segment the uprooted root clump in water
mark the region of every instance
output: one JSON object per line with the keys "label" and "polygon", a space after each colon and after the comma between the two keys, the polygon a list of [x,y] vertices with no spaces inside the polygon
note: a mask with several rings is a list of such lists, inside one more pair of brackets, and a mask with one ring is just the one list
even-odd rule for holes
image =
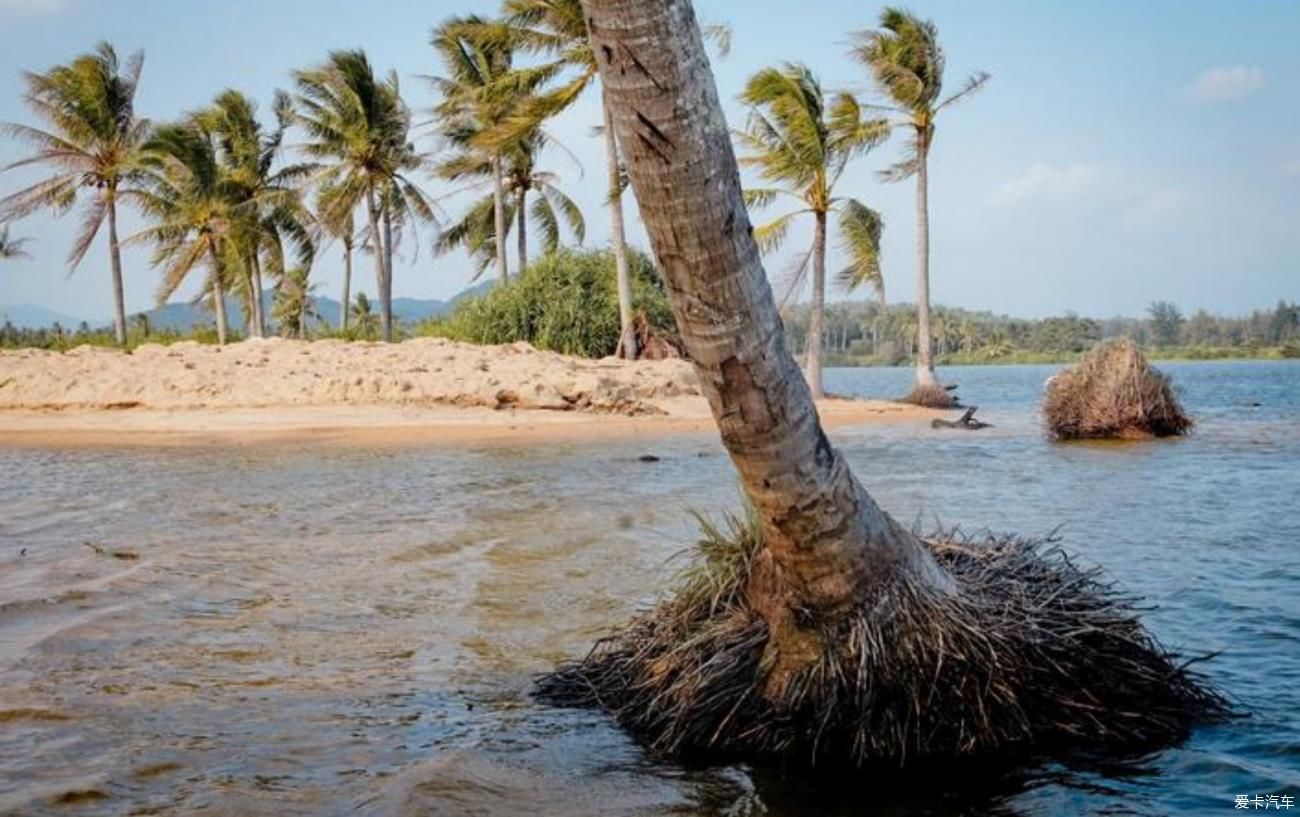
{"label": "uprooted root clump in water", "polygon": [[1102,344],[1087,355],[1081,363],[1056,375],[1049,383],[1043,409],[1048,432],[1054,439],[1134,439],[1180,435],[1191,429],[1193,422],[1183,411],[1168,377],[1151,367],[1136,345],[1130,339],[1119,339]]}
{"label": "uprooted root clump in water", "polygon": [[1227,702],[1140,625],[1133,599],[1119,593],[1094,570],[1079,569],[1058,547],[1008,538],[976,542],[950,537],[929,543],[937,559],[956,579],[958,592],[940,597],[903,584],[821,631],[822,655],[770,699],[763,659],[769,631],[747,594],[753,560],[760,547],[756,524],[730,519],[727,531],[705,523],[700,552],[675,596],[635,618],[625,629],[599,643],[586,658],[539,679],[539,697],[554,704],[603,708],[654,751],[663,755],[766,758],[801,764],[902,764],[908,760],[1015,752],[1064,755],[1082,751],[1140,749],[1181,741],[1195,722],[1228,714]]}
{"label": "uprooted root clump in water", "polygon": [[951,409],[960,407],[960,403],[952,392],[940,385],[918,385],[913,390],[903,397],[899,398],[898,402],[933,409]]}

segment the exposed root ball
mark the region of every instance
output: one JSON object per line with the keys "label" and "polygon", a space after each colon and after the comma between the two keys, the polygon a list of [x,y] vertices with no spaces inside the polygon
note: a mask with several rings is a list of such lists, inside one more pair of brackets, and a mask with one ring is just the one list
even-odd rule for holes
{"label": "exposed root ball", "polygon": [[917,385],[909,394],[901,398],[898,402],[936,409],[952,409],[960,407],[960,403],[952,392],[939,385]]}
{"label": "exposed root ball", "polygon": [[678,756],[769,758],[800,764],[902,764],[911,760],[1021,752],[1057,755],[1086,750],[1146,748],[1181,740],[1195,721],[1227,714],[1226,701],[1144,631],[1133,603],[1092,571],[1078,569],[1060,549],[1007,538],[978,543],[950,540],[929,543],[939,560],[957,579],[958,593],[940,598],[903,584],[821,631],[822,655],[771,700],[763,660],[769,630],[748,597],[749,570],[759,546],[752,525],[732,520],[728,532],[706,525],[700,554],[676,596],[634,619],[624,630],[598,643],[587,657],[540,679],[539,696],[555,704],[603,708],[657,753]]}
{"label": "exposed root ball", "polygon": [[1194,425],[1181,407],[1168,377],[1150,366],[1136,345],[1130,339],[1117,339],[1102,344],[1088,354],[1081,363],[1056,375],[1049,383],[1043,409],[1048,431],[1053,438],[1062,440],[1091,438],[1136,439],[1184,434]]}

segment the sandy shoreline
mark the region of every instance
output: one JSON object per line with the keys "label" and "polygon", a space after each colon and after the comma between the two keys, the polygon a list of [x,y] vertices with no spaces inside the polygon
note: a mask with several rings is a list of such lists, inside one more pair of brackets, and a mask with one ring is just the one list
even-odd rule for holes
{"label": "sandy shoreline", "polygon": [[[593,361],[540,352],[524,344],[485,348],[425,338],[394,345],[336,342],[249,341],[223,348],[190,344],[139,347],[132,354],[86,347],[63,353],[36,351],[0,352],[0,444],[41,446],[228,445],[305,441],[333,444],[385,445],[633,438],[715,431],[715,427],[690,365],[681,361],[628,362],[609,359]],[[884,401],[826,400],[819,407],[827,427],[904,421],[927,422],[935,413]]]}

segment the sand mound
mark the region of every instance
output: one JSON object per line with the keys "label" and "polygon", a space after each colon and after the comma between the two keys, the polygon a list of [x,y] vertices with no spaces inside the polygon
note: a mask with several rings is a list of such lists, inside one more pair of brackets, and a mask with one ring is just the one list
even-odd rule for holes
{"label": "sand mound", "polygon": [[614,413],[636,416],[662,414],[661,401],[700,394],[693,366],[682,360],[629,362],[612,359],[588,360],[539,351],[524,343],[502,346],[476,346],[439,339],[417,339],[398,344],[357,343],[329,340],[311,342],[256,338],[221,348],[184,341],[170,346],[142,345],[130,353],[88,345],[63,353],[34,350],[0,352],[0,409],[180,409],[288,406],[387,405],[405,406],[436,405]]}
{"label": "sand mound", "polygon": [[1081,363],[1058,374],[1050,380],[1043,410],[1049,434],[1056,439],[1136,439],[1177,435],[1187,432],[1194,424],[1181,407],[1168,377],[1151,367],[1136,345],[1127,338],[1106,342],[1089,353]]}

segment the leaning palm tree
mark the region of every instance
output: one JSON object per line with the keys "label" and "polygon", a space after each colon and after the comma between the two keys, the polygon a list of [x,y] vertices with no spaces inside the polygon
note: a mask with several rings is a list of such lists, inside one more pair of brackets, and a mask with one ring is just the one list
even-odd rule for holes
{"label": "leaning palm tree", "polygon": [[879,30],[857,33],[852,55],[869,69],[879,90],[892,101],[891,110],[904,118],[904,123],[912,132],[906,157],[883,174],[887,181],[901,181],[915,176],[917,183],[917,308],[918,312],[917,385],[909,399],[922,404],[945,408],[953,404],[952,398],[940,385],[934,369],[930,317],[929,259],[928,158],[934,140],[936,120],[940,112],[981,89],[989,79],[988,73],[979,72],[969,77],[959,91],[942,99],[944,56],[934,23],[897,8],[887,8],[881,13]]}
{"label": "leaning palm tree", "polygon": [[298,185],[311,172],[307,165],[281,165],[279,161],[290,116],[290,102],[286,94],[277,94],[275,101],[276,128],[268,132],[258,121],[256,104],[239,91],[228,90],[218,95],[211,106],[195,115],[202,127],[216,136],[220,147],[219,162],[240,216],[232,231],[232,240],[242,260],[243,282],[248,310],[250,336],[265,337],[267,320],[264,314],[263,274],[265,265],[273,276],[285,271],[284,246],[286,241],[293,244],[299,265],[310,268],[313,260],[314,244],[311,236],[312,216],[303,203]]}
{"label": "leaning palm tree", "polygon": [[[518,248],[517,269],[521,275],[528,266],[529,215],[541,234],[543,251],[548,253],[557,250],[560,244],[562,225],[566,226],[579,245],[585,240],[585,220],[578,205],[557,186],[558,174],[537,168],[537,161],[547,140],[539,129],[506,153],[503,178],[505,225],[507,232],[514,230]],[[472,204],[460,221],[449,226],[438,239],[438,249],[443,252],[462,247],[478,262],[478,275],[492,264],[497,241],[494,194],[490,191],[487,196]],[[437,174],[448,181],[469,182],[464,190],[493,184],[493,169],[490,160],[471,150],[449,157],[436,166]],[[530,208],[529,193],[536,194]]]}
{"label": "leaning palm tree", "polygon": [[324,220],[342,223],[360,206],[366,207],[367,239],[373,251],[380,304],[380,321],[385,342],[393,340],[392,273],[394,225],[435,221],[434,212],[428,198],[410,175],[421,167],[422,160],[409,141],[411,114],[402,99],[396,74],[378,79],[363,50],[332,52],[324,65],[294,74],[298,92],[294,100],[293,120],[307,132],[308,140],[301,148],[317,162],[314,169],[317,182],[329,192]]}
{"label": "leaning palm tree", "polygon": [[6,261],[31,258],[29,254],[24,247],[29,243],[29,239],[11,237],[8,225],[0,225],[0,261]]}
{"label": "leaning palm tree", "polygon": [[806,375],[814,398],[824,397],[821,364],[825,307],[828,214],[837,211],[848,264],[839,276],[849,285],[880,282],[879,243],[882,226],[879,215],[856,199],[835,196],[835,188],[852,159],[882,142],[889,132],[885,120],[866,118],[856,100],[848,93],[837,94],[828,112],[821,85],[806,65],[787,64],[780,68],[763,69],[751,77],[739,99],[751,108],[746,129],[735,134],[749,153],[739,164],[754,168],[765,182],[779,186],[746,190],[748,204],[762,208],[782,198],[797,202],[798,207],[755,229],[755,238],[763,252],[775,252],[784,242],[796,217],[811,214],[814,228],[810,250],[803,254],[792,275],[790,293],[800,288],[810,265],[812,269],[811,307],[806,349]]}
{"label": "leaning palm tree", "polygon": [[86,199],[80,231],[67,259],[70,267],[76,270],[107,220],[114,303],[114,327],[117,343],[126,344],[127,333],[121,253],[117,230],[118,202],[128,196],[139,167],[141,146],[149,129],[149,123],[134,116],[134,99],[143,66],[143,54],[139,51],[122,63],[111,45],[101,42],[95,51],[41,73],[26,72],[26,102],[48,129],[13,123],[0,124],[0,133],[29,144],[35,151],[32,155],[9,165],[6,169],[32,165],[46,165],[53,169],[52,176],[0,200],[0,219],[13,220],[45,208],[61,214],[75,205],[80,197]]}
{"label": "leaning palm tree", "polygon": [[221,169],[219,137],[202,127],[201,122],[193,118],[185,123],[161,127],[146,146],[146,175],[136,197],[149,226],[127,239],[133,243],[148,243],[154,246],[153,264],[162,268],[162,279],[156,296],[159,305],[170,299],[195,270],[207,270],[201,297],[209,297],[217,321],[218,343],[225,344],[229,335],[225,300],[234,279],[233,272],[245,261],[238,246],[231,240],[232,228],[240,219],[238,191]]}
{"label": "leaning palm tree", "polygon": [[785,343],[776,304],[752,233],[728,131],[690,0],[585,0],[629,173],[686,349],[753,511],[730,530],[707,529],[700,559],[683,591],[642,614],[576,663],[544,679],[540,690],[549,700],[603,707],[659,752],[697,757],[750,755],[796,764],[897,764],[917,758],[990,757],[1089,748],[1139,746],[1179,740],[1200,717],[1223,712],[1224,701],[1144,632],[1128,601],[1067,560],[1013,540],[984,545],[965,541],[926,542],[880,509],[822,430],[814,402]]}
{"label": "leaning palm tree", "polygon": [[[552,116],[574,103],[599,77],[597,62],[580,0],[503,0],[503,10],[507,25],[519,47],[547,55],[574,71],[572,78],[562,87],[539,100],[538,115],[542,118]],[[633,325],[634,319],[622,200],[625,184],[619,149],[607,102],[602,98],[603,123],[601,130],[605,143],[607,178],[607,204],[610,214],[611,246],[615,257],[621,328],[620,355],[634,359],[639,355]],[[730,29],[721,25],[704,26],[704,34],[713,39],[723,53],[729,49]]]}

